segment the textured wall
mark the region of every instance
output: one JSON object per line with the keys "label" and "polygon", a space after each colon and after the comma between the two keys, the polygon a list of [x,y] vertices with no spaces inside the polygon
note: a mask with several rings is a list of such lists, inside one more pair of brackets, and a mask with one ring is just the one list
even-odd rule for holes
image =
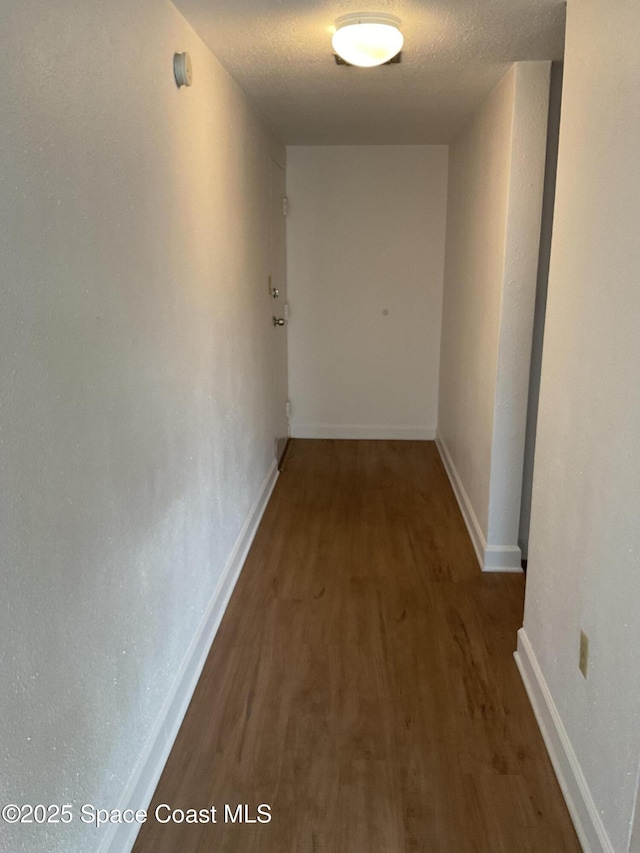
{"label": "textured wall", "polygon": [[517,544],[531,344],[540,224],[549,83],[549,62],[515,63],[470,123],[451,146],[450,155],[438,432],[467,501],[467,515],[478,532],[479,552],[486,568],[519,568],[520,554]]}
{"label": "textured wall", "polygon": [[[569,7],[555,215],[550,272],[535,463],[525,621],[525,629],[615,852],[627,851],[640,759],[640,668],[637,661],[640,644],[640,550],[638,452],[640,429],[640,338],[638,334],[640,262],[640,162],[637,155],[640,132],[640,18],[635,0],[623,0],[613,6],[603,0],[571,0]],[[590,637],[590,671],[586,682],[578,669],[579,630],[583,628]]]}
{"label": "textured wall", "polygon": [[[285,154],[248,108],[240,91],[171,5],[160,0],[98,4],[69,0],[48,4],[11,0],[3,5],[4,48],[1,54],[0,195],[0,393],[1,693],[0,730],[3,758],[0,797],[4,802],[89,802],[116,807],[273,457],[270,301],[265,291],[269,264],[269,153]],[[91,851],[99,841],[76,821],[68,827],[1,828],[0,848],[12,851]],[[171,61],[175,50],[191,51],[195,77],[192,89],[176,90]]]}
{"label": "textured wall", "polygon": [[434,438],[436,423],[447,172],[447,148],[443,146],[350,146],[288,148],[287,192],[291,203],[288,224],[289,299],[292,307],[289,332],[289,369],[293,435],[304,436]]}

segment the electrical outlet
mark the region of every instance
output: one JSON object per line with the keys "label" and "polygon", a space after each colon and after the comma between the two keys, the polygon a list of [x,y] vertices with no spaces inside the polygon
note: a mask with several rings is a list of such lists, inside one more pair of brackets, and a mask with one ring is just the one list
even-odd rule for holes
{"label": "electrical outlet", "polygon": [[580,636],[579,665],[580,670],[585,679],[587,678],[589,653],[589,640],[587,634],[581,629]]}

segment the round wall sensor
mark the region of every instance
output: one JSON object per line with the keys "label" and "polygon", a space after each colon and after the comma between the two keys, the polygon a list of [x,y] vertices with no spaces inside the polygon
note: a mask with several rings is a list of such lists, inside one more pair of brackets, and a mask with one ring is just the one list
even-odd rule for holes
{"label": "round wall sensor", "polygon": [[173,66],[175,79],[178,86],[192,86],[192,67],[190,58],[188,53],[184,52],[174,54]]}

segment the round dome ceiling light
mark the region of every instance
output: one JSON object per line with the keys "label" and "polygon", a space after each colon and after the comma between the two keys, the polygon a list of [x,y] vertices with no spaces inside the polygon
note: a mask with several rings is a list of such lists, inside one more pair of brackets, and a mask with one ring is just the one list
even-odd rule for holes
{"label": "round dome ceiling light", "polygon": [[335,51],[344,61],[352,65],[363,67],[374,67],[387,63],[401,51],[404,39],[399,29],[400,20],[394,16],[382,13],[346,14],[335,21],[336,31],[332,38],[332,44]]}

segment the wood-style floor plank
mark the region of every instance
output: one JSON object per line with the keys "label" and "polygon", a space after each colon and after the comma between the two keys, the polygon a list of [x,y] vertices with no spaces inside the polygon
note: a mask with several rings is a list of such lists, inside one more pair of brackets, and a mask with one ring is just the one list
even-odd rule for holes
{"label": "wood-style floor plank", "polygon": [[511,654],[522,618],[524,579],[517,575],[482,575],[433,442],[319,441],[292,441],[285,467],[265,514],[151,806],[163,803],[182,809],[241,803],[271,805],[271,824],[227,825],[220,810],[216,825],[159,824],[151,817],[141,830],[134,853],[520,853],[576,853],[580,848]]}

